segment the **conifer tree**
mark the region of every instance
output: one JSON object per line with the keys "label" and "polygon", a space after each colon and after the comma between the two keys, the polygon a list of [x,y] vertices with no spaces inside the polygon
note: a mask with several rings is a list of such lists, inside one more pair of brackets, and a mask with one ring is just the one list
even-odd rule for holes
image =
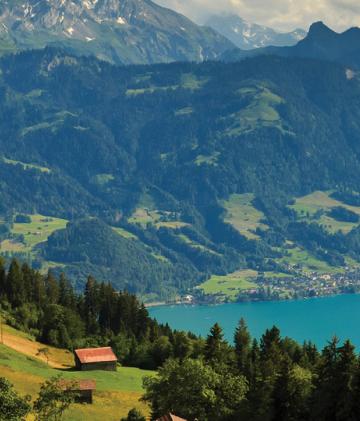
{"label": "conifer tree", "polygon": [[84,297],[84,312],[86,327],[88,334],[96,334],[98,331],[99,302],[98,286],[94,278],[93,279],[90,275],[85,286]]}
{"label": "conifer tree", "polygon": [[4,258],[0,256],[0,300],[3,298],[7,297],[7,293],[6,289],[7,289],[6,279],[5,262]]}
{"label": "conifer tree", "polygon": [[64,273],[61,273],[59,279],[59,301],[58,299],[59,304],[67,308],[74,309],[75,309],[76,301],[75,295],[72,286],[67,278],[66,278]]}
{"label": "conifer tree", "polygon": [[339,341],[337,337],[334,337],[323,350],[322,353],[320,363],[317,372],[316,391],[314,397],[314,401],[312,411],[312,419],[319,421],[336,421],[336,404],[338,388],[336,384],[339,356],[339,351],[338,347]]}
{"label": "conifer tree", "polygon": [[25,301],[31,301],[32,296],[33,282],[32,282],[34,275],[33,271],[29,265],[25,262],[22,266],[21,268],[23,280]]}
{"label": "conifer tree", "polygon": [[225,364],[229,361],[230,353],[231,352],[226,341],[222,338],[224,337],[222,329],[216,322],[210,330],[210,334],[207,336],[204,353],[207,361],[214,366],[220,366]]}
{"label": "conifer tree", "polygon": [[250,375],[249,371],[251,347],[251,337],[248,331],[247,326],[244,319],[241,318],[237,327],[234,335],[235,351],[237,363],[238,368],[241,374],[244,374],[248,379]]}
{"label": "conifer tree", "polygon": [[25,301],[25,293],[22,273],[20,265],[18,261],[15,258],[11,263],[9,269],[7,277],[6,285],[6,289],[9,302],[11,303],[13,307],[17,307],[22,305]]}
{"label": "conifer tree", "polygon": [[51,271],[49,271],[47,275],[45,280],[46,292],[48,303],[53,304],[57,304],[59,300],[59,294],[60,296],[59,289],[59,285],[57,281]]}
{"label": "conifer tree", "polygon": [[32,281],[32,302],[34,302],[38,307],[42,307],[46,301],[46,290],[43,275],[42,277],[40,273],[36,272],[35,271]]}
{"label": "conifer tree", "polygon": [[[356,375],[357,363],[355,352],[354,353],[355,347],[347,340],[342,347],[340,347],[338,351],[339,355],[339,360],[337,366],[335,383],[336,383],[338,389],[336,399],[337,404],[336,413],[336,417],[337,421],[347,421],[356,419],[353,406],[353,398],[354,380]],[[355,399],[359,399],[357,395]]]}

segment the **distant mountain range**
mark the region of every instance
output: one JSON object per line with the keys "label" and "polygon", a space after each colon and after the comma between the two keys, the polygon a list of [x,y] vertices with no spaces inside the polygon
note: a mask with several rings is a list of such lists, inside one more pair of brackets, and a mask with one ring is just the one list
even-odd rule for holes
{"label": "distant mountain range", "polygon": [[157,5],[149,0],[25,0],[5,0],[0,3],[0,53],[19,50],[41,48],[51,45],[60,46],[73,53],[84,55],[93,55],[100,59],[120,64],[183,61],[201,61],[207,59],[215,59],[223,52],[234,47],[230,41],[210,28],[199,26],[180,14]]}
{"label": "distant mountain range", "polygon": [[269,46],[291,46],[297,43],[306,36],[306,31],[299,29],[286,33],[280,33],[271,28],[249,22],[234,14],[224,14],[211,16],[206,24],[230,40],[238,47],[245,50],[249,50]]}
{"label": "distant mountain range", "polygon": [[338,33],[332,30],[322,22],[317,22],[311,25],[308,35],[296,45],[291,47],[266,47],[250,51],[246,51],[238,49],[233,51],[225,52],[222,58],[225,61],[234,61],[241,60],[247,57],[251,57],[261,55],[275,55],[285,57],[313,58],[337,62],[347,66],[360,67],[360,29],[353,27],[342,33]]}

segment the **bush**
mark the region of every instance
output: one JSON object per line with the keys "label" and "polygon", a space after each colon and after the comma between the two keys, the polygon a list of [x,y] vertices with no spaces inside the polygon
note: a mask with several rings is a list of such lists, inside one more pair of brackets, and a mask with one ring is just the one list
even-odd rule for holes
{"label": "bush", "polygon": [[146,419],[142,414],[141,412],[134,408],[130,410],[126,418],[121,418],[121,420],[119,421],[146,421]]}
{"label": "bush", "polygon": [[15,216],[15,218],[14,222],[17,223],[31,223],[31,219],[30,216],[22,214],[19,214]]}

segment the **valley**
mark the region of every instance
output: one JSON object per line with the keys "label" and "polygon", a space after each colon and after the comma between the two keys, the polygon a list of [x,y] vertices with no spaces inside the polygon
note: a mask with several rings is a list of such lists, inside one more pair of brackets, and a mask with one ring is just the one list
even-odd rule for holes
{"label": "valley", "polygon": [[[312,10],[292,2],[240,3],[164,0],[157,1],[187,11],[206,25],[197,24],[180,13],[148,0],[3,0],[0,9],[0,421],[137,421],[174,419],[192,421],[347,421],[360,419],[359,309],[360,297],[360,28],[343,29],[342,25],[355,21],[355,8],[325,1]],[[312,15],[326,13],[337,26],[337,32],[320,21],[312,23],[308,32],[294,27],[308,27]],[[259,20],[278,28],[251,23]],[[249,20],[238,17],[239,8]]]}
{"label": "valley", "polygon": [[[339,294],[360,291],[360,283],[358,279],[360,271],[360,263],[349,254],[345,256],[342,264],[332,264],[326,255],[319,255],[299,242],[287,239],[282,247],[273,246],[269,252],[270,256],[266,258],[266,269],[239,269],[231,273],[218,274],[214,272],[203,282],[179,293],[166,297],[169,302],[184,301],[182,296],[191,294],[193,303],[276,300]],[[192,237],[192,225],[182,221],[180,213],[158,210],[153,200],[147,196],[147,202],[142,201],[142,208],[136,208],[129,218],[127,227],[107,227],[106,233],[109,228],[125,242],[138,246],[153,259],[166,267],[171,267],[172,263],[167,251],[151,247],[141,235],[136,235],[136,230],[171,230],[174,243],[169,244],[172,250],[179,250],[183,253],[205,253],[214,258],[223,256],[218,248],[203,239]],[[67,260],[52,254],[51,259],[42,253],[48,246],[49,237],[65,230],[68,222],[60,218],[47,217],[42,215],[17,215],[7,238],[1,242],[1,254],[8,258],[15,257],[36,262],[42,271],[52,270],[66,272],[69,268]],[[333,197],[334,192],[317,191],[309,195],[297,198],[287,207],[295,212],[296,222],[316,225],[333,236],[338,232],[346,235],[359,227],[360,206],[349,205]],[[232,227],[248,240],[260,243],[264,234],[270,229],[264,213],[254,207],[254,194],[237,194],[222,203],[224,210],[224,222]],[[341,209],[358,218],[350,222],[341,220]],[[159,297],[150,294],[146,300],[150,303]],[[335,208],[340,215],[331,216]],[[346,212],[345,219],[350,216]],[[115,242],[118,237],[114,236]]]}
{"label": "valley", "polygon": [[[266,55],[230,63],[217,62],[156,64],[141,66],[115,66],[92,57],[83,57],[50,47],[45,49],[5,56],[0,59],[1,111],[0,128],[5,135],[1,140],[0,174],[2,178],[0,242],[2,255],[8,258],[17,257],[45,273],[49,268],[57,276],[63,271],[77,290],[82,290],[90,273],[100,280],[136,294],[147,303],[180,301],[189,294],[198,302],[283,299],[358,291],[357,279],[360,228],[358,196],[360,181],[357,170],[360,160],[357,148],[360,84],[356,70],[351,74],[338,63]],[[311,43],[322,30],[318,23],[302,43]]]}

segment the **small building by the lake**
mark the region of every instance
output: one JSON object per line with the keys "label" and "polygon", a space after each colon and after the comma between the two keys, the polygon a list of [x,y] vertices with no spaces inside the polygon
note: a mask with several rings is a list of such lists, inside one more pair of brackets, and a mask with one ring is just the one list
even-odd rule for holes
{"label": "small building by the lake", "polygon": [[96,388],[96,381],[88,379],[70,380],[61,379],[59,383],[60,388],[66,393],[66,391],[76,392],[75,402],[80,403],[84,403],[93,404],[93,393]]}
{"label": "small building by the lake", "polygon": [[93,370],[97,370],[116,371],[117,363],[117,358],[114,353],[111,347],[104,347],[100,348],[94,348],[76,349],[74,352],[75,364],[77,369],[82,371]]}

